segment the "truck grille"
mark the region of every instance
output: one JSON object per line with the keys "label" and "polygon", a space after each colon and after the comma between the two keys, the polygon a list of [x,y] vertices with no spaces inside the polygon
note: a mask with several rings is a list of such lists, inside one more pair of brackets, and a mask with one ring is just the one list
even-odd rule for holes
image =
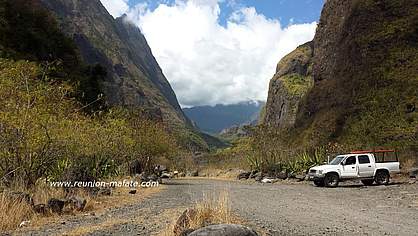
{"label": "truck grille", "polygon": [[310,170],[309,173],[314,174],[316,173],[316,170]]}

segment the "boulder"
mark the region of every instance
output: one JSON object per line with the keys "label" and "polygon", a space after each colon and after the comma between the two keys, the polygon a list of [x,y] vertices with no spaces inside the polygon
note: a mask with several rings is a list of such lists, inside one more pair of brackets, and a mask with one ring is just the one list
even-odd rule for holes
{"label": "boulder", "polygon": [[33,211],[38,214],[45,215],[49,214],[48,213],[48,209],[46,205],[44,204],[38,204],[33,206]]}
{"label": "boulder", "polygon": [[199,175],[199,174],[198,170],[193,170],[195,171],[188,171],[186,175],[192,177],[198,177]]}
{"label": "boulder", "polygon": [[260,171],[254,170],[252,171],[251,172],[251,173],[249,177],[250,179],[254,179],[257,175],[259,172]]}
{"label": "boulder", "polygon": [[279,179],[282,179],[283,180],[288,178],[288,174],[286,172],[282,171],[280,172],[275,176]]}
{"label": "boulder", "polygon": [[269,177],[265,177],[260,181],[263,183],[274,183],[278,181],[278,179],[277,178]]}
{"label": "boulder", "polygon": [[171,174],[167,172],[163,172],[160,176],[160,178],[164,178],[162,179],[166,178],[164,179],[170,178],[173,176]]}
{"label": "boulder", "polygon": [[186,209],[182,214],[177,220],[174,226],[173,231],[174,235],[177,236],[185,235],[188,230],[191,230],[189,229],[190,223],[190,219],[194,217],[197,213],[196,210],[192,209]]}
{"label": "boulder", "polygon": [[258,236],[258,235],[255,231],[248,227],[240,225],[232,224],[221,224],[217,225],[213,225],[202,228],[195,231],[189,234],[189,236]]}
{"label": "boulder", "polygon": [[54,213],[62,213],[62,211],[65,205],[65,201],[63,200],[58,199],[54,198],[50,198],[52,199],[49,199],[47,205],[50,210]]}
{"label": "boulder", "polygon": [[410,170],[409,173],[410,178],[417,178],[418,174],[418,168],[414,168]]}
{"label": "boulder", "polygon": [[131,176],[135,176],[137,174],[141,174],[142,172],[142,166],[140,161],[139,160],[136,160],[132,161],[129,165],[129,172]]}
{"label": "boulder", "polygon": [[67,201],[67,203],[71,208],[72,209],[79,211],[83,211],[87,203],[87,200],[81,197],[75,196],[71,196]]}
{"label": "boulder", "polygon": [[306,175],[300,174],[299,174],[295,176],[296,179],[300,181],[304,181],[306,177]]}
{"label": "boulder", "polygon": [[240,173],[237,177],[238,180],[244,179],[248,179],[250,176],[252,172],[244,172]]}
{"label": "boulder", "polygon": [[259,182],[263,179],[264,175],[260,172],[259,172],[255,174],[254,177],[255,181]]}
{"label": "boulder", "polygon": [[110,196],[112,194],[112,190],[109,188],[101,188],[100,190],[99,188],[98,194],[101,195],[106,196]]}

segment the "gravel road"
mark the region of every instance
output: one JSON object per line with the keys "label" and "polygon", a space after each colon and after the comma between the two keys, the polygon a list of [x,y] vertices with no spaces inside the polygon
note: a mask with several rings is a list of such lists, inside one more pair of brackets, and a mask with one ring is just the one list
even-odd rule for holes
{"label": "gravel road", "polygon": [[373,235],[418,235],[418,184],[395,184],[388,186],[374,186],[366,187],[356,183],[345,183],[340,187],[334,189],[314,187],[308,183],[286,183],[266,184],[232,181],[201,179],[180,179],[169,181],[162,191],[138,203],[110,210],[99,215],[75,216],[65,218],[64,222],[56,222],[36,230],[26,229],[17,232],[18,235],[60,235],[64,234],[107,235],[152,235],[164,229],[181,211],[202,199],[206,195],[211,195],[219,191],[228,191],[234,212],[258,228],[264,229],[268,235]]}

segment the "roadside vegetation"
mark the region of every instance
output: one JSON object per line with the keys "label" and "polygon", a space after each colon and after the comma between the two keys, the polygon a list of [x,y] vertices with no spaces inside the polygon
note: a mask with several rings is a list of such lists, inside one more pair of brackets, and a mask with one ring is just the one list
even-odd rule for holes
{"label": "roadside vegetation", "polygon": [[[106,75],[106,70],[99,65],[87,66],[81,61],[74,43],[59,31],[56,21],[44,10],[39,7],[37,1],[19,1],[0,1],[0,98],[0,178],[0,231],[15,229],[25,220],[31,219],[34,215],[33,204],[46,204],[48,199],[55,198],[61,199],[72,194],[80,195],[89,200],[88,196],[81,191],[77,193],[51,190],[46,183],[53,181],[91,181],[115,178],[131,174],[132,163],[138,163],[141,172],[153,173],[156,163],[171,166],[175,164],[186,166],[187,161],[182,161],[181,157],[188,156],[185,148],[181,147],[181,139],[173,135],[164,122],[151,116],[146,108],[142,109],[117,107],[108,107],[99,85]],[[33,203],[21,198],[27,193]]]}
{"label": "roadside vegetation", "polygon": [[230,202],[229,195],[227,191],[223,191],[216,194],[204,196],[203,200],[197,203],[192,207],[184,211],[182,215],[180,215],[176,222],[171,225],[166,229],[159,235],[166,236],[177,236],[184,235],[184,233],[196,230],[204,227],[209,225],[218,224],[238,224],[243,223],[232,212]]}

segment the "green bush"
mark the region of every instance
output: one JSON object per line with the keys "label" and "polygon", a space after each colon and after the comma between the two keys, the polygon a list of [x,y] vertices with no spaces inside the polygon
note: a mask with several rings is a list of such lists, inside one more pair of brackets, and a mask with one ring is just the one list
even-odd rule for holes
{"label": "green bush", "polygon": [[31,62],[0,59],[0,96],[4,99],[0,100],[0,176],[7,183],[22,182],[27,186],[31,186],[40,178],[45,178],[50,180],[69,179],[98,179],[127,173],[127,164],[134,160],[140,160],[145,168],[150,170],[157,160],[174,160],[179,150],[176,142],[172,136],[168,134],[163,124],[147,119],[140,110],[129,110],[125,108],[115,108],[89,115],[80,111],[80,106],[69,95],[74,90],[70,83],[55,80],[51,77],[45,79],[44,67]]}

